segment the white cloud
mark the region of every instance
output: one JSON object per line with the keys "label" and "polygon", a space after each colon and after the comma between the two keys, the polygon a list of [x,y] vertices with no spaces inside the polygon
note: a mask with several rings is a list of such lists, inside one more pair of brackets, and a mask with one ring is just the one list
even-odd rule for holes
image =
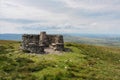
{"label": "white cloud", "polygon": [[[51,32],[60,32],[82,33],[119,33],[120,35],[120,31],[118,31],[120,23],[120,1],[118,0],[75,0],[1,0],[0,5],[0,32],[3,33],[26,33],[24,32],[33,33],[38,32],[43,29],[44,31],[44,29],[48,31]],[[27,24],[25,24],[25,21],[27,21]],[[8,31],[8,25],[10,29]]]}
{"label": "white cloud", "polygon": [[11,18],[20,19],[24,19],[39,20],[45,20],[46,22],[46,20],[50,21],[63,20],[67,18],[68,17],[63,14],[55,14],[46,10],[40,9],[41,8],[36,8],[34,7],[21,5],[17,3],[16,4],[13,2],[11,2],[3,1],[2,5],[2,9],[1,16],[5,18]]}
{"label": "white cloud", "polygon": [[20,33],[20,30],[17,29],[20,27],[22,26],[19,24],[6,22],[4,21],[0,21],[0,33]]}

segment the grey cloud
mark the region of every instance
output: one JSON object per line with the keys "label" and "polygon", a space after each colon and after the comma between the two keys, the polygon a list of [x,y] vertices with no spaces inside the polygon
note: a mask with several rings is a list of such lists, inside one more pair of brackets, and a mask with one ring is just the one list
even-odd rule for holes
{"label": "grey cloud", "polygon": [[[25,25],[21,25],[25,27],[19,27],[23,30],[44,30],[63,30],[67,31],[67,30],[83,32],[83,31],[88,32],[94,32],[94,33],[100,30],[105,32],[105,28],[104,30],[105,27],[107,32],[108,25],[111,32],[116,30],[111,28],[113,28],[113,26],[118,26],[119,28],[120,22],[119,24],[120,18],[120,0],[2,0],[5,1],[7,6],[8,7],[14,7],[16,8],[11,10],[16,10],[16,14],[19,16],[19,14],[21,14],[20,17],[18,17],[16,18],[17,15],[14,18],[10,17],[9,19],[9,14],[4,16],[8,16],[6,18],[0,14],[2,16],[0,20],[3,21],[7,21],[5,22],[20,24],[18,23],[22,23]],[[19,13],[19,11],[17,13],[17,8],[18,4],[23,7],[21,7],[19,8],[21,13]],[[26,10],[28,9],[29,11],[29,17],[27,14],[28,14]],[[92,23],[99,23],[96,25],[91,25],[89,24],[94,24]],[[71,25],[65,25],[65,23],[69,23]],[[9,2],[11,3],[12,1],[13,5],[9,4]],[[46,23],[45,24],[47,25],[40,25],[42,24]],[[24,9],[23,9],[24,7],[28,7]],[[26,14],[22,14],[23,12]],[[32,25],[28,25],[30,24],[34,24]],[[118,31],[117,31],[118,33],[120,32]],[[31,12],[30,10],[31,7]],[[7,8],[6,11],[7,13]],[[15,13],[10,13],[13,14]],[[33,23],[38,23],[36,24]],[[112,25],[113,24],[114,24],[116,25]],[[14,15],[12,16],[14,17]],[[10,9],[12,8],[9,8]]]}
{"label": "grey cloud", "polygon": [[17,19],[5,18],[0,18],[0,21],[5,21],[13,23],[20,23],[25,24],[34,23],[38,22],[36,23],[41,22],[45,22],[43,21],[32,20],[24,19]]}

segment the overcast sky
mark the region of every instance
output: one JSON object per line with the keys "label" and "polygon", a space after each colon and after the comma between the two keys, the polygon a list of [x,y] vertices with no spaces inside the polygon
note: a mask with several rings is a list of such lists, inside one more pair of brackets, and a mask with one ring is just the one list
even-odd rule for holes
{"label": "overcast sky", "polygon": [[120,0],[0,0],[0,33],[38,33],[41,31],[46,31],[50,33],[81,33],[100,34],[120,34]]}

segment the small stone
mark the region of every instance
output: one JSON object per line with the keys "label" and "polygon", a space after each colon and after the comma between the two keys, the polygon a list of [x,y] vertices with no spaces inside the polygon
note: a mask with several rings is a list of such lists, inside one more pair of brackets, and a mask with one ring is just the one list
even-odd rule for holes
{"label": "small stone", "polygon": [[65,66],[65,69],[67,69],[67,66]]}

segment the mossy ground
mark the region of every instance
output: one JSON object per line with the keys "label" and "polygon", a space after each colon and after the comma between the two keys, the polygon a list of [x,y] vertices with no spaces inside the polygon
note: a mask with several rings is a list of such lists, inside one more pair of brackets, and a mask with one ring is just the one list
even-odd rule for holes
{"label": "mossy ground", "polygon": [[31,54],[22,52],[19,48],[20,47],[20,43],[21,42],[0,40],[0,80],[119,80],[120,78],[120,49],[118,48],[101,47],[97,46],[86,45],[74,43],[65,43],[65,47],[71,49],[71,52],[65,52],[61,54],[42,54],[44,55],[38,54]]}

